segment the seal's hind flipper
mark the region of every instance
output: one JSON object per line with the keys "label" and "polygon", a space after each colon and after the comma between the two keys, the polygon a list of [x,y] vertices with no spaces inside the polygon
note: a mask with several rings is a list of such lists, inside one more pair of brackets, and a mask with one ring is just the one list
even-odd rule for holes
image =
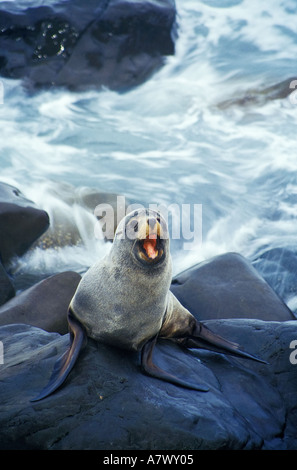
{"label": "seal's hind flipper", "polygon": [[154,347],[156,343],[157,337],[156,335],[155,337],[151,339],[143,346],[141,354],[141,364],[143,371],[147,374],[151,376],[159,379],[182,387],[199,391],[204,392],[208,392],[209,388],[203,385],[196,385],[182,380],[175,376],[170,374],[156,366],[152,361],[152,356]]}
{"label": "seal's hind flipper", "polygon": [[48,396],[63,384],[74,365],[81,350],[86,343],[86,334],[84,329],[80,322],[74,317],[70,310],[68,312],[68,319],[70,338],[70,344],[68,350],[59,358],[55,364],[52,374],[48,383],[40,393],[34,398],[29,401],[33,402],[38,401]]}
{"label": "seal's hind flipper", "polygon": [[207,349],[216,352],[235,356],[253,360],[267,365],[266,361],[261,359],[256,356],[246,352],[240,349],[240,346],[236,343],[231,342],[213,332],[200,322],[195,319],[188,332],[184,332],[184,336],[176,341],[188,348],[198,348]]}

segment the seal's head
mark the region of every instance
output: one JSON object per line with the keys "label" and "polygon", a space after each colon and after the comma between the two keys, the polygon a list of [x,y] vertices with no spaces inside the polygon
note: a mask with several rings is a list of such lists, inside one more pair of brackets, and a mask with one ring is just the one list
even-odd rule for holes
{"label": "seal's head", "polygon": [[156,267],[161,265],[166,259],[169,253],[169,235],[166,221],[160,212],[149,209],[139,209],[129,213],[120,223],[116,231],[114,243],[116,244],[124,239],[128,242],[130,251],[134,261],[144,267]]}

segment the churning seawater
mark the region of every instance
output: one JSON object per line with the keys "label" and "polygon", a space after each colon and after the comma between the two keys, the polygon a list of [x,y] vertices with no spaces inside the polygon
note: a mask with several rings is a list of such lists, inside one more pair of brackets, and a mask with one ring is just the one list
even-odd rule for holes
{"label": "churning seawater", "polygon": [[[0,180],[15,185],[29,198],[48,211],[65,211],[77,224],[84,240],[84,245],[43,251],[39,248],[29,252],[14,268],[16,272],[53,271],[70,269],[83,270],[108,250],[107,244],[97,240],[86,226],[95,223],[89,213],[65,203],[59,195],[59,189],[66,183],[76,188],[89,187],[125,195],[130,201],[145,204],[202,204],[202,243],[196,250],[184,251],[181,244],[172,243],[174,274],[200,261],[228,251],[235,251],[252,260],[269,249],[286,248],[297,252],[297,105],[292,98],[272,99],[264,90],[291,77],[296,79],[297,33],[297,0],[272,0],[260,2],[255,0],[176,0],[179,28],[175,56],[168,58],[164,67],[144,84],[129,92],[122,94],[106,90],[75,93],[59,89],[28,94],[18,80],[4,80],[4,100],[0,107]],[[252,94],[256,99],[247,99]]]}

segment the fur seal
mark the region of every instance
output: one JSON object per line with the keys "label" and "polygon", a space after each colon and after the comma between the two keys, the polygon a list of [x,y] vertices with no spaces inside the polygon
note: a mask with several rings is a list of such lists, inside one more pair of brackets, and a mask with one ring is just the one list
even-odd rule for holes
{"label": "fur seal", "polygon": [[116,231],[112,247],[108,255],[93,265],[83,276],[71,301],[68,312],[70,339],[69,348],[55,365],[50,381],[33,401],[41,400],[56,390],[66,379],[88,337],[103,343],[134,351],[141,351],[141,363],[143,371],[149,375],[174,384],[199,391],[208,391],[207,387],[182,380],[158,368],[152,361],[153,350],[158,338],[171,340],[187,348],[202,348],[255,360],[264,363],[261,359],[239,349],[239,345],[228,341],[220,336],[215,334],[193,316],[188,310],[184,308],[170,290],[172,271],[168,229],[165,219],[158,212],[146,209],[130,212],[120,223]]}

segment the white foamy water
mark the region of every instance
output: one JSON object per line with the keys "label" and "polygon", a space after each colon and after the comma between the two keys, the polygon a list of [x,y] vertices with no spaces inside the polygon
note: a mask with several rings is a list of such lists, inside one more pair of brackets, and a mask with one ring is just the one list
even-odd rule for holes
{"label": "white foamy water", "polygon": [[[271,100],[260,91],[294,76],[297,51],[296,2],[276,0],[261,3],[251,0],[199,1],[181,0],[177,2],[179,30],[175,56],[168,59],[166,65],[145,84],[125,94],[119,94],[108,90],[73,93],[64,90],[46,91],[28,95],[17,81],[4,80],[4,103],[0,107],[0,121],[1,131],[0,150],[1,179],[18,187],[39,206],[68,219],[77,229],[83,242],[79,245],[43,250],[37,248],[25,256],[15,269],[24,272],[72,269],[82,271],[96,258],[104,255],[109,246],[94,238],[92,231],[94,219],[90,210],[63,200],[58,191],[53,195],[48,186],[67,183],[75,188],[86,187],[125,195],[129,200],[147,205],[153,203],[202,205],[203,240],[196,250],[184,251],[182,242],[172,241],[174,274],[202,260],[229,251],[237,251],[252,260],[272,248],[286,248],[296,252],[297,203],[297,166],[296,147],[297,105],[288,98]],[[250,90],[262,97],[260,101],[235,102],[250,94]],[[229,106],[219,106],[229,99]]]}

